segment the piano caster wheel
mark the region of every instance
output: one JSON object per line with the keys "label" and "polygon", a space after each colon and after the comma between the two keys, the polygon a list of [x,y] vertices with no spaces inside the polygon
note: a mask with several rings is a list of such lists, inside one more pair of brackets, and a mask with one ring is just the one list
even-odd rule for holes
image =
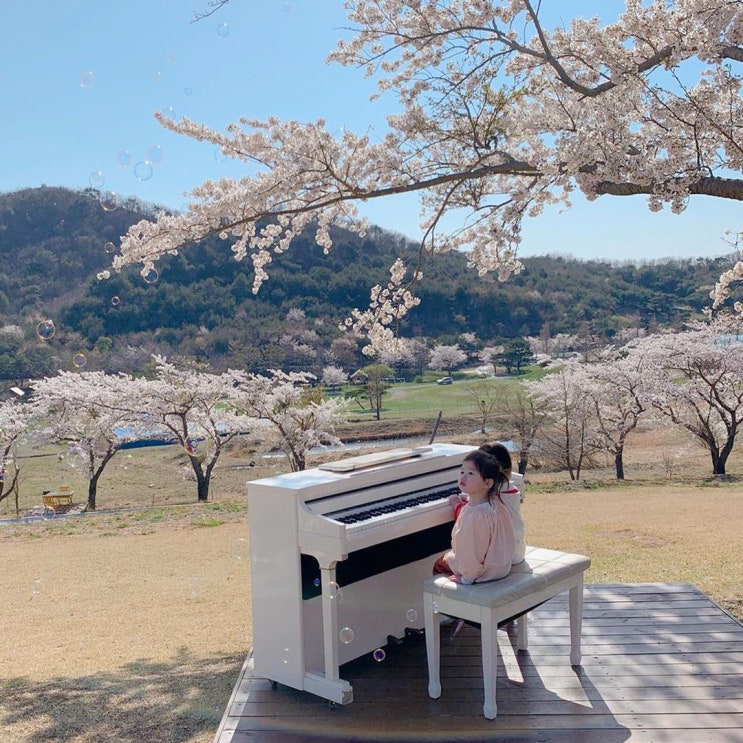
{"label": "piano caster wheel", "polygon": [[338,709],[338,705],[334,700],[333,702],[332,700],[328,702],[328,705],[329,709],[334,710]]}

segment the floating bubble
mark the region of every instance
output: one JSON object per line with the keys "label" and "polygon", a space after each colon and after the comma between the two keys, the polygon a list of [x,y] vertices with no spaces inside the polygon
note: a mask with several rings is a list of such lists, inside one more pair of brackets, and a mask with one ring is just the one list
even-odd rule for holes
{"label": "floating bubble", "polygon": [[114,253],[116,249],[116,247],[114,243],[110,241],[107,241],[104,245],[104,251],[109,254]]}
{"label": "floating bubble", "polygon": [[337,583],[331,581],[328,585],[328,596],[332,599],[338,598],[340,594],[340,588]]}
{"label": "floating bubble", "polygon": [[227,157],[220,147],[216,147],[214,150],[214,158],[219,162],[223,162],[227,160]]}
{"label": "floating bubble", "polygon": [[162,115],[171,120],[176,120],[177,117],[175,107],[169,106],[162,110]]}
{"label": "floating bubble", "polygon": [[159,278],[159,272],[154,268],[150,268],[148,269],[144,269],[141,273],[145,283],[152,284],[157,282]]}
{"label": "floating bubble", "polygon": [[350,644],[354,640],[355,634],[351,627],[346,626],[341,628],[339,632],[339,640],[344,644]]}
{"label": "floating bubble", "polygon": [[201,586],[199,580],[197,576],[193,576],[191,580],[191,595],[195,597],[200,595],[202,591],[201,590]]}
{"label": "floating bubble", "polygon": [[95,74],[91,71],[84,71],[79,74],[78,78],[78,82],[81,87],[86,89],[90,88],[94,85],[95,81]]}
{"label": "floating bubble", "polygon": [[118,209],[118,204],[116,200],[116,193],[109,191],[100,194],[99,198],[99,202],[102,208],[106,211],[112,211]]}
{"label": "floating bubble", "polygon": [[83,353],[77,353],[73,356],[72,361],[73,365],[77,368],[83,368],[87,363],[87,356]]}
{"label": "floating bubble", "polygon": [[378,648],[373,651],[373,657],[375,661],[380,662],[384,661],[386,657],[386,653],[383,648]]}
{"label": "floating bubble", "polygon": [[153,84],[157,84],[161,81],[162,77],[162,72],[158,71],[153,74]]}
{"label": "floating bubble", "polygon": [[42,584],[40,579],[36,579],[33,584],[32,587],[32,597],[34,596],[38,596],[41,592]]}
{"label": "floating bubble", "polygon": [[318,577],[313,580],[313,584],[315,587],[319,587],[321,584],[321,579]]}
{"label": "floating bubble", "polygon": [[111,303],[113,306],[117,306],[119,305],[121,300],[120,299],[118,296],[115,296],[111,298]]}
{"label": "floating bubble", "polygon": [[129,151],[125,150],[121,150],[117,152],[115,158],[118,166],[124,168],[131,166],[133,159],[132,155]]}
{"label": "floating bubble", "polygon": [[153,169],[151,163],[147,160],[136,162],[133,171],[135,176],[138,180],[143,181],[149,180],[153,174]]}
{"label": "floating bubble", "polygon": [[291,3],[285,1],[282,5],[282,10],[285,14],[290,12],[292,8]]}
{"label": "floating bubble", "polygon": [[64,226],[65,222],[65,220],[64,219],[60,219],[59,224],[60,226]]}
{"label": "floating bubble", "polygon": [[36,332],[38,337],[44,340],[48,340],[55,336],[56,331],[56,327],[53,321],[49,319],[37,323]]}
{"label": "floating bubble", "polygon": [[152,164],[157,164],[162,162],[164,158],[164,152],[163,148],[159,145],[152,145],[147,151],[147,156],[146,160]]}
{"label": "floating bubble", "polygon": [[105,271],[97,272],[96,276],[98,280],[104,280],[110,278],[111,274],[109,270],[103,270]]}
{"label": "floating bubble", "polygon": [[218,36],[223,37],[227,37],[230,32],[229,25],[226,23],[222,23],[217,26],[216,31]]}
{"label": "floating bubble", "polygon": [[96,189],[102,187],[105,183],[105,178],[103,172],[99,170],[91,172],[89,176],[89,183],[91,187]]}
{"label": "floating bubble", "polygon": [[288,665],[292,655],[292,650],[289,648],[283,648],[282,658],[282,662],[284,665]]}
{"label": "floating bubble", "polygon": [[247,558],[249,553],[248,546],[248,540],[244,538],[240,538],[234,541],[233,547],[235,558],[240,561]]}
{"label": "floating bubble", "polygon": [[418,617],[417,611],[414,609],[409,609],[406,613],[406,618],[408,622],[412,623],[416,621]]}
{"label": "floating bubble", "polygon": [[190,96],[194,93],[193,88],[189,86],[184,87],[184,91],[185,95]]}

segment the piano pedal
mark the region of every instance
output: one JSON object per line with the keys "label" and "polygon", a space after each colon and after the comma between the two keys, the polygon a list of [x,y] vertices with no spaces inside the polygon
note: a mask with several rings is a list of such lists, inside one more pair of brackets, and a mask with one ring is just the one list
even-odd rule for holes
{"label": "piano pedal", "polygon": [[390,634],[387,637],[387,645],[390,649],[400,647],[403,643],[403,639]]}

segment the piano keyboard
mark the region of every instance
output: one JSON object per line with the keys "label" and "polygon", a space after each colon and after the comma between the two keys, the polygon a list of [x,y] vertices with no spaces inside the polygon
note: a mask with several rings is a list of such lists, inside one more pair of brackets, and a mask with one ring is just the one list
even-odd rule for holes
{"label": "piano keyboard", "polygon": [[447,500],[450,495],[458,493],[460,489],[455,485],[445,485],[421,490],[376,501],[359,506],[326,513],[325,517],[345,524],[363,528],[374,526],[381,521],[388,522],[404,518],[411,512],[418,510],[425,504],[434,504],[438,506],[437,501]]}

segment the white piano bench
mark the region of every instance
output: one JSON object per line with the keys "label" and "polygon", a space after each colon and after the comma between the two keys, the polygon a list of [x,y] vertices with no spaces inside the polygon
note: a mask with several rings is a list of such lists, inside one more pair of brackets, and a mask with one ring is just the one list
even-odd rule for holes
{"label": "white piano bench", "polygon": [[565,591],[569,590],[569,602],[571,645],[570,656],[571,665],[579,667],[581,660],[581,638],[584,571],[591,565],[590,557],[541,548],[527,547],[525,561],[512,567],[508,577],[495,581],[466,585],[454,582],[441,575],[425,579],[423,583],[423,600],[429,683],[428,692],[431,698],[439,698],[441,694],[440,669],[440,614],[479,624],[481,628],[484,692],[484,716],[493,720],[497,715],[496,690],[498,651],[497,629],[499,625],[512,619],[517,619],[517,650],[526,651],[528,646],[527,615],[530,610]]}

